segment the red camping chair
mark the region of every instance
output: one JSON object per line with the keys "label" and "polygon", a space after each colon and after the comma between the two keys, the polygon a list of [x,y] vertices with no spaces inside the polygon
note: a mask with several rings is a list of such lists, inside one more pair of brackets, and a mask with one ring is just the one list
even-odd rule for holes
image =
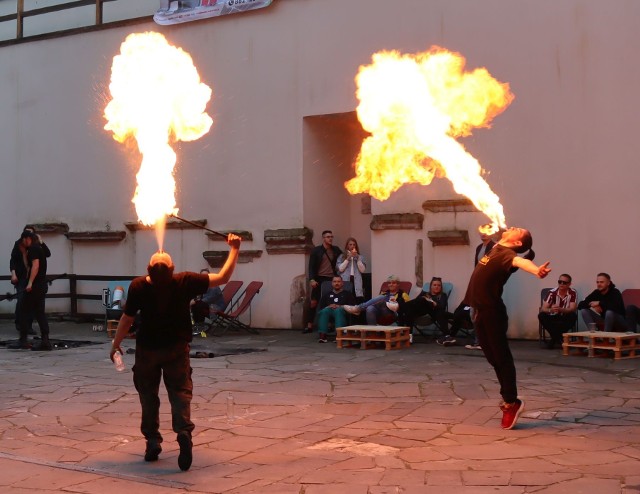
{"label": "red camping chair", "polygon": [[228,312],[216,311],[217,318],[215,327],[221,330],[219,334],[223,334],[228,330],[232,328],[237,329],[244,329],[253,334],[260,334],[257,329],[251,328],[250,324],[245,324],[238,319],[248,310],[250,311],[252,301],[264,284],[260,281],[251,281],[243,293],[238,299],[236,308]]}
{"label": "red camping chair", "polygon": [[218,312],[227,312],[232,305],[233,298],[238,292],[243,284],[242,281],[231,280],[222,289],[222,293],[224,308],[220,311],[210,312],[208,317],[202,322],[193,324],[193,335],[203,335],[203,333],[207,333],[212,327],[217,325],[219,317]]}

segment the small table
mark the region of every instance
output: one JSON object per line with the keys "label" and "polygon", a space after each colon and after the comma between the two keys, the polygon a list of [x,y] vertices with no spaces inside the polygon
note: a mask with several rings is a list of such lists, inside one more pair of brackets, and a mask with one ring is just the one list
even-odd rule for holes
{"label": "small table", "polygon": [[583,353],[586,349],[588,357],[594,357],[597,350],[612,351],[615,360],[631,358],[636,358],[640,355],[636,355],[636,350],[640,350],[640,346],[639,342],[640,334],[633,333],[607,332],[598,331],[594,332],[585,331],[583,332],[563,333],[563,356],[569,356],[571,349],[579,349],[579,353]]}
{"label": "small table", "polygon": [[336,340],[337,348],[356,347],[363,349],[370,349],[379,348],[383,346],[385,350],[408,348],[410,345],[410,328],[403,326],[354,325],[351,326],[336,328],[337,334]]}

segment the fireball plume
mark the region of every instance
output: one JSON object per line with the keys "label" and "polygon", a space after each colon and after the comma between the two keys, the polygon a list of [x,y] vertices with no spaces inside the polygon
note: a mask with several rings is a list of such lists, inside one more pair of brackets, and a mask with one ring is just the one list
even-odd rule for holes
{"label": "fireball plume", "polygon": [[366,193],[380,200],[385,200],[396,190],[406,183],[430,184],[435,176],[448,178],[457,192],[468,197],[476,207],[490,218],[493,231],[505,226],[505,217],[498,197],[481,176],[483,171],[478,161],[466,151],[455,137],[469,136],[474,128],[489,127],[491,120],[508,106],[514,98],[507,83],[501,83],[494,79],[484,67],[470,72],[464,72],[465,59],[461,55],[433,46],[428,52],[412,55],[403,55],[395,51],[385,51],[374,54],[370,65],[360,67],[356,80],[359,103],[357,114],[364,129],[372,134],[364,140],[355,165],[356,177],[344,184],[351,194]]}
{"label": "fireball plume", "polygon": [[148,226],[155,224],[159,247],[162,251],[165,216],[177,213],[173,172],[177,157],[169,141],[193,141],[208,133],[213,121],[204,111],[213,91],[202,82],[189,54],[177,47],[171,46],[161,34],[153,32],[130,34],[121,45],[120,54],[113,58],[111,80],[109,87],[112,99],[105,108],[106,130],[112,131],[115,140],[122,143],[130,137],[135,138],[142,157],[141,167],[137,175],[137,185],[133,199],[139,221]]}

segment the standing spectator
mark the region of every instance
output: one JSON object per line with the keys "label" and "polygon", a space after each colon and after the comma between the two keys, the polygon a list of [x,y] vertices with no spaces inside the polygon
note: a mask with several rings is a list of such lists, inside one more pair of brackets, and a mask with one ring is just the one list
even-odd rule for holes
{"label": "standing spectator", "polygon": [[[532,249],[532,236],[528,230],[519,228],[509,228],[502,235],[500,240],[477,264],[471,276],[464,300],[471,308],[475,329],[485,357],[494,369],[500,385],[500,393],[503,399],[500,408],[503,413],[501,425],[504,429],[512,429],[524,408],[524,401],[518,398],[515,364],[510,350],[507,336],[508,318],[506,307],[502,299],[504,286],[514,270],[520,268],[540,278],[546,277],[550,271],[548,262],[538,267],[531,260],[534,256]],[[521,258],[516,254],[529,251],[529,259]]]}
{"label": "standing spectator", "polygon": [[[22,301],[23,300],[28,279],[26,252],[27,250],[21,237],[15,241],[11,254],[10,261],[11,283],[15,286],[16,292],[15,322],[16,330],[20,332],[20,324],[19,320]],[[50,257],[51,253],[48,247],[41,239],[39,235],[37,235],[38,242],[41,246],[46,258]],[[36,333],[32,326],[33,320],[33,314],[27,314],[28,334],[35,335]],[[35,228],[31,225],[26,225],[22,232],[27,232],[35,233]]]}
{"label": "standing spectator", "polygon": [[337,265],[339,273],[344,281],[350,281],[356,301],[360,303],[364,301],[364,295],[362,274],[366,271],[366,258],[360,253],[358,244],[356,238],[349,237],[346,242],[344,251],[339,256],[337,260]]}
{"label": "standing spectator", "polygon": [[577,294],[575,290],[571,288],[572,279],[569,274],[560,274],[558,281],[558,286],[550,291],[543,303],[538,318],[543,328],[549,333],[550,337],[547,343],[547,349],[553,349],[556,343],[561,343],[563,333],[568,331],[575,325],[577,318],[576,310],[577,306]]}
{"label": "standing spectator", "polygon": [[31,231],[26,230],[21,233],[22,246],[26,250],[25,255],[27,270],[27,280],[20,306],[19,320],[20,330],[19,342],[7,346],[13,349],[28,349],[32,347],[28,342],[29,326],[34,317],[38,323],[41,334],[41,341],[39,346],[32,349],[38,351],[50,351],[52,348],[49,337],[49,327],[45,311],[45,300],[48,287],[46,278],[47,270],[47,257],[37,235]]}
{"label": "standing spectator", "polygon": [[120,319],[110,352],[112,362],[116,351],[122,353],[120,346],[139,310],[141,317],[141,322],[136,338],[135,364],[133,368],[133,379],[141,405],[141,431],[146,440],[145,461],[157,461],[161,450],[162,436],[160,432],[160,409],[159,386],[163,378],[171,407],[172,427],[177,436],[179,447],[178,465],[181,470],[188,470],[192,463],[192,432],[195,426],[191,420],[191,405],[193,386],[189,354],[192,335],[189,307],[190,300],[210,287],[218,286],[225,283],[230,279],[237,262],[241,238],[229,233],[227,241],[231,248],[225,264],[217,274],[200,274],[193,272],[174,273],[174,265],[170,256],[164,252],[157,252],[151,258],[147,269],[148,275],[135,278],[131,283],[124,313]]}
{"label": "standing spectator", "polygon": [[626,315],[624,303],[621,293],[615,286],[611,279],[610,275],[606,273],[598,273],[596,280],[596,289],[592,292],[582,301],[578,305],[583,320],[586,324],[593,323],[604,325],[604,331],[615,331],[622,332],[627,331]]}
{"label": "standing spectator", "polygon": [[343,306],[346,304],[353,304],[355,300],[353,293],[343,290],[344,281],[339,275],[335,275],[332,279],[332,290],[324,294],[321,299],[319,304],[318,321],[317,320],[318,328],[319,343],[326,343],[329,330],[329,323],[333,322],[335,328],[344,327],[347,321],[347,316]]}
{"label": "standing spectator", "polygon": [[492,249],[496,242],[492,240],[491,236],[485,233],[480,232],[481,243],[476,247],[474,259],[474,268],[478,263],[482,257],[483,257]]}
{"label": "standing spectator", "polygon": [[320,289],[322,282],[332,280],[333,276],[337,274],[336,265],[338,258],[342,252],[339,248],[333,245],[333,234],[331,230],[324,230],[322,233],[322,244],[318,246],[314,247],[310,255],[309,262],[309,277],[311,290],[310,299],[310,307],[307,320],[307,326],[302,333],[311,333],[313,330],[313,323],[320,296]]}

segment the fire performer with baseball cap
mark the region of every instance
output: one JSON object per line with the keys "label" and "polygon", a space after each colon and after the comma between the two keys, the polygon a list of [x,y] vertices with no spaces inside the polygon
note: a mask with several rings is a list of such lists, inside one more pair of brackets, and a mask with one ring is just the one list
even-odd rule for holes
{"label": "fire performer with baseball cap", "polygon": [[[501,425],[504,429],[512,429],[524,408],[524,401],[518,398],[515,366],[507,339],[508,319],[506,307],[502,299],[503,288],[512,273],[519,268],[540,278],[545,278],[551,270],[548,262],[538,266],[531,261],[535,255],[532,249],[532,236],[528,230],[520,228],[510,228],[503,232],[501,239],[493,248],[480,259],[471,276],[464,300],[466,305],[471,306],[475,330],[482,349],[488,362],[493,366],[500,385],[500,392],[504,402],[500,406],[503,413]],[[516,254],[528,252],[524,259]]]}
{"label": "fire performer with baseball cap", "polygon": [[135,364],[133,368],[133,379],[141,404],[141,431],[146,440],[145,461],[157,461],[161,450],[162,436],[159,431],[159,388],[161,376],[163,377],[171,407],[173,429],[176,433],[180,451],[177,462],[181,470],[188,471],[192,462],[192,433],[194,425],[190,418],[192,393],[193,387],[189,354],[192,334],[189,304],[194,297],[213,287],[227,283],[237,263],[241,238],[230,233],[226,239],[231,249],[224,265],[218,273],[200,274],[193,272],[174,273],[174,265],[168,253],[160,251],[152,255],[147,269],[148,275],[135,278],[130,285],[125,311],[120,320],[110,353],[111,360],[117,351],[122,352],[120,344],[132,325],[137,312],[141,312],[141,323],[137,333]]}

